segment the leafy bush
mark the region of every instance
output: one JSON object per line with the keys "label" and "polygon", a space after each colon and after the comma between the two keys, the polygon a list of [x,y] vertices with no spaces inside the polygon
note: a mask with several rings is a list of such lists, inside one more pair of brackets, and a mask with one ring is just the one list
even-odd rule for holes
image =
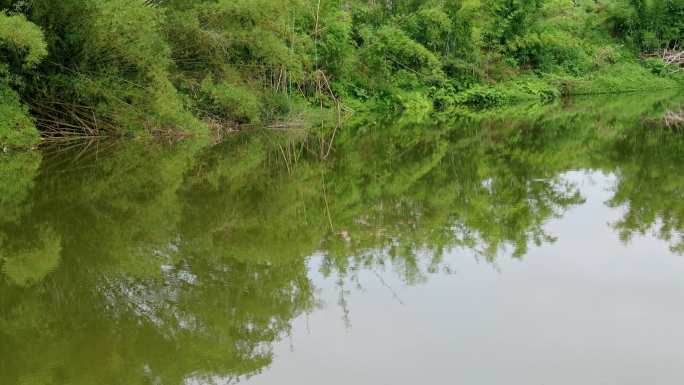
{"label": "leafy bush", "polygon": [[6,85],[0,84],[0,150],[7,147],[22,146],[29,146],[39,141],[39,134],[29,116],[27,107],[20,103],[18,95]]}
{"label": "leafy bush", "polygon": [[19,62],[26,67],[32,67],[38,64],[47,54],[47,46],[42,32],[39,27],[28,21],[25,16],[20,14],[9,16],[0,10],[0,48],[3,52],[5,57],[9,57],[10,61]]}
{"label": "leafy bush", "polygon": [[476,86],[459,94],[455,100],[457,104],[461,104],[480,107],[491,107],[503,105],[509,103],[514,99],[511,94],[499,88],[484,86]]}
{"label": "leafy bush", "polygon": [[487,42],[497,45],[504,46],[517,37],[524,35],[540,14],[544,0],[485,0],[484,7],[488,12],[491,21],[484,35]]}
{"label": "leafy bush", "polygon": [[671,88],[681,87],[681,83],[671,78],[656,75],[652,71],[637,63],[619,63],[610,67],[606,67],[595,72],[586,77],[579,79],[571,79],[566,81],[563,86],[565,94],[590,94],[613,93],[641,91],[653,91]]}
{"label": "leafy bush", "polygon": [[425,5],[416,12],[412,12],[403,18],[400,23],[403,30],[407,32],[410,37],[431,51],[445,58],[460,57],[464,59],[473,55],[473,47],[471,27],[469,22],[463,18],[460,12],[461,4],[455,1],[451,1],[441,6],[437,6],[433,4]]}
{"label": "leafy bush", "polygon": [[602,67],[606,65],[614,64],[621,60],[621,56],[622,56],[616,47],[612,45],[606,45],[599,48],[595,50],[592,61],[595,67]]}
{"label": "leafy bush", "polygon": [[[64,126],[84,125],[114,131],[142,131],[149,128],[171,128],[182,131],[196,131],[202,128],[185,109],[183,100],[170,81],[170,50],[161,32],[162,14],[160,8],[147,6],[138,0],[109,0],[97,2],[34,0],[30,8],[30,19],[44,28],[50,48],[48,64],[42,66],[40,73],[32,77],[31,90],[27,97],[42,108],[36,109],[40,116],[60,128]],[[54,110],[65,112],[55,117]]]}
{"label": "leafy bush", "polygon": [[381,79],[391,79],[393,75],[402,70],[415,74],[429,82],[439,82],[444,80],[444,75],[441,70],[440,61],[437,56],[419,43],[413,40],[403,31],[397,27],[385,26],[377,30],[366,29],[362,33],[365,43],[360,54],[364,64],[370,72]]}
{"label": "leafy bush", "polygon": [[247,88],[227,83],[222,83],[216,84],[209,78],[202,83],[202,91],[207,95],[208,103],[208,108],[215,114],[225,118],[234,120],[238,123],[259,123],[261,106],[257,97]]}
{"label": "leafy bush", "polygon": [[684,0],[622,0],[611,3],[609,21],[615,34],[621,36],[644,51],[651,51],[667,47],[672,47],[684,41]]}
{"label": "leafy bush", "polygon": [[39,141],[39,135],[31,119],[28,115],[28,108],[21,103],[19,96],[11,87],[21,86],[23,82],[21,75],[25,71],[34,67],[47,55],[46,43],[40,29],[29,21],[22,15],[14,15],[10,16],[0,11],[0,57],[5,60],[0,59],[0,150],[9,146],[26,146],[34,144]]}
{"label": "leafy bush", "polygon": [[653,73],[657,75],[666,75],[668,72],[668,66],[666,62],[660,58],[646,58],[643,63],[644,67],[648,69]]}
{"label": "leafy bush", "polygon": [[550,72],[556,69],[560,69],[569,73],[576,74],[580,74],[584,72],[589,68],[591,61],[589,57],[582,48],[576,42],[573,37],[559,31],[548,31],[533,32],[512,39],[507,46],[507,49],[517,58],[520,63],[529,65],[533,68],[546,72]]}

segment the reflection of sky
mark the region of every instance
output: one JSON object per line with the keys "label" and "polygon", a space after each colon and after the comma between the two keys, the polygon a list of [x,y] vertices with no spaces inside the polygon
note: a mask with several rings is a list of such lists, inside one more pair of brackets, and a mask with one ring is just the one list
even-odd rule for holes
{"label": "reflection of sky", "polygon": [[[476,260],[467,252],[455,249],[446,259],[454,269],[454,275],[436,274],[420,287],[405,287],[390,269],[381,273],[384,284],[374,272],[360,272],[361,292],[349,284],[348,306],[351,328],[345,327],[334,278],[326,279],[315,273],[317,261],[312,262],[312,278],[321,292],[326,307],[294,322],[292,339],[286,339],[276,347],[273,365],[262,374],[251,379],[249,384],[507,384],[535,385],[540,384],[678,384],[684,381],[683,351],[684,333],[684,257],[670,254],[667,243],[649,236],[636,238],[628,245],[622,244],[609,224],[619,219],[621,211],[607,208],[603,203],[610,198],[614,178],[597,173],[566,173],[566,178],[578,185],[587,202],[548,224],[547,231],[559,239],[555,244],[532,248],[522,261],[500,256],[495,266]],[[387,286],[395,292],[402,304]]]}

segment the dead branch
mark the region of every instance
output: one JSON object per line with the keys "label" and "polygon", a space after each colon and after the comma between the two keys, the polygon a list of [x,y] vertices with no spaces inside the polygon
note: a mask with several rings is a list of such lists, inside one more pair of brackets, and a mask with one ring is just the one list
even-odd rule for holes
{"label": "dead branch", "polygon": [[660,51],[655,52],[645,56],[651,58],[658,58],[662,60],[666,64],[675,72],[679,72],[684,66],[684,50],[679,49],[677,46],[673,48],[666,48]]}
{"label": "dead branch", "polygon": [[684,127],[684,109],[678,111],[667,111],[663,119],[665,124],[669,128]]}

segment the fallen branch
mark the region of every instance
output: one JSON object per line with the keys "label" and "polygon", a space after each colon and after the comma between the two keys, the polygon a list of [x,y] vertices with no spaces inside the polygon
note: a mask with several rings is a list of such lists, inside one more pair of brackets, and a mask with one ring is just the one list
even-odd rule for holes
{"label": "fallen branch", "polygon": [[684,51],[676,47],[670,49],[666,48],[661,51],[657,51],[651,54],[644,56],[650,58],[656,58],[660,59],[669,67],[675,72],[679,72],[684,66]]}
{"label": "fallen branch", "polygon": [[684,66],[684,51],[675,49],[670,50],[666,49],[661,52],[661,57],[666,64],[671,65],[677,65],[681,67]]}
{"label": "fallen branch", "polygon": [[667,111],[663,119],[665,124],[669,128],[684,127],[684,109],[678,111]]}

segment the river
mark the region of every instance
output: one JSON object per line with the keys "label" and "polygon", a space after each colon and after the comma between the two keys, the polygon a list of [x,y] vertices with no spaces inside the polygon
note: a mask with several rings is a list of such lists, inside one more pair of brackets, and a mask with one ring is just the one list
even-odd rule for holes
{"label": "river", "polygon": [[662,125],[662,116],[684,104],[681,95],[645,95],[582,98],[486,111],[453,111],[437,116],[353,117],[336,130],[319,128],[286,132],[263,130],[231,135],[215,146],[190,140],[171,144],[137,140],[66,144],[0,157],[0,383],[10,385],[153,384],[157,385],[256,384],[606,384],[681,383],[684,312],[679,309],[684,291],[684,138],[678,129]]}

